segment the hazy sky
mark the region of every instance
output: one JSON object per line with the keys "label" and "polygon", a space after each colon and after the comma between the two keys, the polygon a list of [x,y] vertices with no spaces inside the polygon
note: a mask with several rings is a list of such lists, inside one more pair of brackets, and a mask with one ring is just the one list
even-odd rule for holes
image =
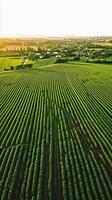
{"label": "hazy sky", "polygon": [[48,35],[52,36],[71,35],[80,35],[78,36],[87,35],[85,36],[92,35],[112,35],[112,0],[0,0],[0,36],[13,35]]}

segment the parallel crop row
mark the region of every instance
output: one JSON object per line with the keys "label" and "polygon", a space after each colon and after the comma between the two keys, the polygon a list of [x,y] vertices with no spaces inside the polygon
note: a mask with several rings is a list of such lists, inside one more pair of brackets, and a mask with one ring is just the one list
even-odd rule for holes
{"label": "parallel crop row", "polygon": [[108,100],[105,96],[107,87],[107,96],[111,91],[111,87],[108,88],[109,80],[104,85],[104,91],[103,88],[103,82],[105,77],[100,78],[101,89],[99,86],[99,82],[94,83],[94,81],[88,78],[88,82],[84,82],[87,78],[81,75],[81,71],[76,67],[70,66],[69,68],[65,63],[65,66],[58,65],[47,69],[38,69],[20,72],[17,72],[9,77],[7,74],[2,77],[6,81],[1,80],[1,132],[0,138],[1,162],[1,180],[0,184],[1,192],[1,199],[14,199],[51,200],[55,199],[64,200],[71,200],[75,199],[80,200],[92,199],[111,200],[112,185],[111,178],[112,172],[111,153],[112,149],[111,140],[111,108],[112,102],[110,97]]}

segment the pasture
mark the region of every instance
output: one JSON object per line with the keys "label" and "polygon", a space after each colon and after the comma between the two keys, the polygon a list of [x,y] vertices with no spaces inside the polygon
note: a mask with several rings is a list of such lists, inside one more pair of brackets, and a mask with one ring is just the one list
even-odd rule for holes
{"label": "pasture", "polygon": [[15,66],[21,64],[23,61],[24,63],[24,57],[0,57],[0,71],[3,71],[3,68],[10,68],[10,66]]}

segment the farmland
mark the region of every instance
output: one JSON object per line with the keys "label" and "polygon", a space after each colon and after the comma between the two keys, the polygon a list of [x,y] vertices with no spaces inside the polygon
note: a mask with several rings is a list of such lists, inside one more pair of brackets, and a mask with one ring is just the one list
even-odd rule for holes
{"label": "farmland", "polygon": [[24,61],[24,58],[20,57],[0,57],[0,71],[2,71],[4,67],[8,68],[12,65],[15,65],[13,66],[20,64]]}
{"label": "farmland", "polygon": [[1,200],[8,199],[48,200],[85,200],[89,199],[102,200],[111,200],[112,194],[112,106],[112,65],[97,64],[78,62],[69,62],[61,64],[52,64],[48,62],[49,65],[45,67],[40,67],[35,63],[32,69],[5,72],[1,70],[0,77],[1,105],[1,133],[0,140],[1,162],[1,177],[0,190]]}

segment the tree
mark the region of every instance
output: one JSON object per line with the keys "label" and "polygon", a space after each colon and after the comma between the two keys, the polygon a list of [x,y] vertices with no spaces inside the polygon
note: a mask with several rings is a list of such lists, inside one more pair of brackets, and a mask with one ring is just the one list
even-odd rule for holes
{"label": "tree", "polygon": [[14,67],[12,66],[10,66],[10,70],[14,70]]}
{"label": "tree", "polygon": [[54,63],[63,63],[68,61],[68,59],[66,58],[59,58],[57,59],[56,59]]}
{"label": "tree", "polygon": [[80,60],[80,56],[78,55],[74,57],[73,60],[75,61],[79,61]]}

